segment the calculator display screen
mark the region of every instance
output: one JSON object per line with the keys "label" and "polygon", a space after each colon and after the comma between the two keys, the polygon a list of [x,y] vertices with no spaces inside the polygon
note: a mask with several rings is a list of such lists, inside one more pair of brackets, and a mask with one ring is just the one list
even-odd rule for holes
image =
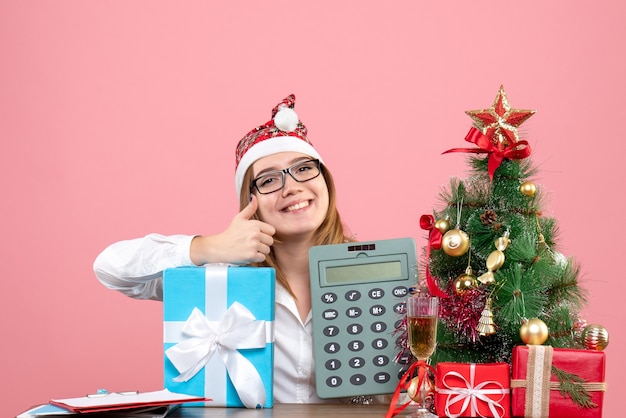
{"label": "calculator display screen", "polygon": [[339,266],[330,266],[325,268],[326,276],[326,282],[329,284],[338,284],[359,283],[373,281],[386,281],[397,280],[402,277],[402,265],[401,261],[390,261],[386,262],[381,262],[365,264],[359,264]]}

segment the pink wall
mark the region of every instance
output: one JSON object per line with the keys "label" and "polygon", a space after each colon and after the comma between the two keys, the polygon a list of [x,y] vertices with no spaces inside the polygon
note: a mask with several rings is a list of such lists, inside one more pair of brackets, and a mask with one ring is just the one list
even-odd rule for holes
{"label": "pink wall", "polygon": [[108,243],[149,233],[212,233],[225,228],[237,207],[232,178],[235,142],[252,127],[268,120],[271,107],[289,93],[296,93],[298,112],[338,182],[342,215],[361,240],[413,236],[421,246],[425,242],[417,220],[436,205],[438,190],[453,176],[467,175],[464,156],[439,154],[446,149],[460,146],[471,123],[464,110],[490,106],[502,83],[513,106],[539,110],[524,126],[541,172],[535,181],[550,195],[545,212],[557,217],[561,231],[559,251],[580,260],[590,298],[586,318],[609,328],[607,417],[617,416],[624,371],[624,271],[624,153],[623,126],[626,88],[624,48],[626,7],[620,2],[599,1],[588,7],[572,1],[391,2],[337,1],[297,2],[105,1],[0,1],[0,230],[2,347],[0,416],[8,416],[52,397],[80,395],[102,387],[112,390],[153,390],[161,387],[161,304],[128,299],[99,285],[91,270],[93,259]]}

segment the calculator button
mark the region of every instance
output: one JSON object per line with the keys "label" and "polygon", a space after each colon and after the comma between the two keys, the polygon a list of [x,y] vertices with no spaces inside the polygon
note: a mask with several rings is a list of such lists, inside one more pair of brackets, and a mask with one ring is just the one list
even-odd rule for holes
{"label": "calculator button", "polygon": [[350,359],[349,363],[350,367],[355,368],[359,368],[364,366],[365,365],[365,361],[363,358],[357,357],[353,357],[355,358]]}
{"label": "calculator button", "polygon": [[394,329],[399,330],[402,328],[403,328],[403,321],[401,318],[394,323]]}
{"label": "calculator button", "polygon": [[399,297],[406,297],[408,294],[408,288],[404,286],[397,286],[399,287],[395,287],[392,292],[394,296]]}
{"label": "calculator button", "polygon": [[342,380],[341,377],[337,376],[332,376],[326,379],[326,384],[330,387],[337,387],[341,385],[342,384]]}
{"label": "calculator button", "polygon": [[362,332],[363,330],[363,326],[359,324],[352,324],[347,327],[347,331],[349,334],[356,335]]}
{"label": "calculator button", "polygon": [[353,341],[348,344],[348,348],[352,351],[359,351],[363,349],[364,348],[364,344],[362,341],[356,340],[354,341]]}
{"label": "calculator button", "polygon": [[388,345],[388,341],[385,339],[380,338],[372,341],[372,347],[375,349],[383,349],[387,347]]}
{"label": "calculator button", "polygon": [[359,317],[362,313],[362,311],[360,308],[356,307],[351,307],[353,308],[348,308],[346,311],[346,316],[350,318],[355,318]]}
{"label": "calculator button", "polygon": [[379,355],[374,357],[373,362],[374,365],[377,366],[381,367],[387,365],[389,362],[389,357],[388,357],[384,355]]}
{"label": "calculator button", "polygon": [[385,314],[386,310],[386,308],[382,305],[375,305],[369,308],[371,315],[376,316],[380,316]]}
{"label": "calculator button", "polygon": [[365,383],[366,382],[366,378],[364,375],[360,374],[356,374],[350,377],[350,382],[354,385],[361,385]]}
{"label": "calculator button", "polygon": [[324,293],[321,298],[322,302],[326,303],[328,304],[333,303],[337,300],[337,296],[336,294],[331,292],[326,292],[328,293]]}
{"label": "calculator button", "polygon": [[404,314],[406,309],[406,304],[405,302],[401,302],[396,304],[395,304],[393,308],[394,312],[398,314]]}
{"label": "calculator button", "polygon": [[339,360],[335,359],[331,359],[327,361],[326,361],[325,365],[326,369],[331,370],[336,370],[340,368],[341,367],[341,363]]}
{"label": "calculator button", "polygon": [[385,372],[380,372],[374,375],[374,380],[379,383],[385,383],[389,381],[390,379],[390,374]]}
{"label": "calculator button", "polygon": [[331,343],[327,343],[324,347],[324,351],[327,353],[335,353],[339,351],[340,350],[340,346],[339,344],[334,342],[329,342]]}
{"label": "calculator button", "polygon": [[339,334],[339,328],[335,326],[328,326],[323,329],[323,334],[328,337],[332,337],[338,334]]}
{"label": "calculator button", "polygon": [[355,290],[350,290],[345,293],[345,299],[348,301],[356,301],[360,299],[361,298],[361,294],[359,291]]}
{"label": "calculator button", "polygon": [[330,309],[323,312],[323,318],[327,320],[332,320],[336,319],[338,315],[338,311],[337,311],[333,309]]}
{"label": "calculator button", "polygon": [[373,288],[375,289],[371,289],[368,293],[370,298],[373,299],[381,299],[385,294],[384,290],[379,288]]}
{"label": "calculator button", "polygon": [[380,322],[375,322],[371,324],[370,328],[372,332],[378,333],[383,332],[387,329],[387,325],[385,322],[379,321]]}

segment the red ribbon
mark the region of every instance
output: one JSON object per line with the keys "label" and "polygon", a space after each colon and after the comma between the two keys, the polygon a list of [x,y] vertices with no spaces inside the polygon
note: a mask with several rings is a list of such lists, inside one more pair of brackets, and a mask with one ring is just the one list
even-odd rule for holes
{"label": "red ribbon", "polygon": [[523,140],[518,141],[505,148],[500,147],[492,143],[489,137],[473,126],[464,139],[478,146],[480,148],[454,148],[443,152],[443,154],[455,152],[484,153],[489,153],[488,168],[491,181],[495,171],[504,159],[510,159],[517,160],[527,158],[531,153],[531,148],[527,141]]}
{"label": "red ribbon", "polygon": [[437,249],[441,248],[442,242],[442,234],[435,226],[435,221],[433,215],[422,215],[420,218],[420,227],[425,230],[429,231],[428,245],[426,252],[426,279],[429,292],[433,295],[442,298],[446,298],[449,296],[439,288],[434,278],[431,276],[429,268],[430,252],[431,248]]}
{"label": "red ribbon", "polygon": [[418,377],[417,390],[420,390],[425,379],[427,378],[426,375],[429,370],[434,374],[435,372],[434,368],[426,363],[425,361],[417,361],[412,363],[408,370],[402,376],[397,386],[391,401],[387,412],[384,418],[391,418],[405,409],[411,402],[411,400],[401,405],[396,406],[401,392],[403,390],[409,390],[413,376],[417,368]]}

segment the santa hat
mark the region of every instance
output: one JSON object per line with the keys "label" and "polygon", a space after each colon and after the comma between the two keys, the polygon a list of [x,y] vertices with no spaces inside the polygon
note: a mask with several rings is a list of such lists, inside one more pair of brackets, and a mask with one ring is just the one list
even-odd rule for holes
{"label": "santa hat", "polygon": [[244,176],[249,167],[258,159],[281,152],[299,152],[320,160],[321,157],[307,137],[307,129],[301,122],[293,109],[295,104],[295,97],[292,93],[272,109],[272,119],[266,123],[255,128],[240,140],[236,149],[236,164],[235,183],[237,195],[240,195]]}

